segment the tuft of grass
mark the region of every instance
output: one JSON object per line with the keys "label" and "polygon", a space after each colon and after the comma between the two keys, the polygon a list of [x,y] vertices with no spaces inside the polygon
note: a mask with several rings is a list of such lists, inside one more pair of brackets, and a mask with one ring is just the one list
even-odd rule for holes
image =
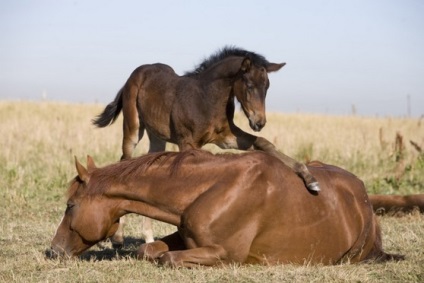
{"label": "tuft of grass", "polygon": [[[0,106],[0,216],[0,282],[342,282],[424,282],[424,216],[416,213],[399,218],[378,216],[382,226],[384,247],[387,252],[406,254],[406,261],[397,262],[327,266],[295,265],[253,266],[232,265],[218,268],[168,269],[135,259],[134,254],[140,242],[140,216],[127,215],[125,247],[119,251],[113,250],[109,243],[94,247],[78,259],[66,260],[49,260],[44,256],[65,209],[64,195],[68,183],[76,173],[73,159],[76,155],[83,163],[89,153],[100,166],[119,160],[121,153],[122,129],[122,118],[106,129],[97,129],[91,125],[91,119],[103,110],[104,105],[54,103],[50,102],[9,102],[1,101]],[[348,169],[364,180],[370,193],[391,193],[404,194],[424,192],[424,156],[408,140],[423,148],[424,144],[424,134],[422,122],[416,119],[349,116],[332,116],[301,114],[282,114],[270,113],[268,117],[268,123],[260,134],[275,144],[279,150],[302,161],[319,160]],[[160,237],[176,231],[174,226],[154,221],[155,236]],[[236,114],[236,123],[243,129],[250,132],[247,120],[240,112]],[[136,156],[147,152],[148,143],[146,137],[137,148]],[[397,132],[403,137],[402,147],[396,144]],[[220,151],[217,147],[208,145],[207,150]],[[176,146],[168,145],[167,149],[176,150]]]}

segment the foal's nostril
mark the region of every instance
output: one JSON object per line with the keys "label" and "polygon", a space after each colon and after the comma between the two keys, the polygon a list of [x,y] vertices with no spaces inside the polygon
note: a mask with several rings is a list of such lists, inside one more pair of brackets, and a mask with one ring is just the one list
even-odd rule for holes
{"label": "foal's nostril", "polygon": [[258,122],[256,125],[256,131],[260,131],[264,126],[265,124],[261,122]]}

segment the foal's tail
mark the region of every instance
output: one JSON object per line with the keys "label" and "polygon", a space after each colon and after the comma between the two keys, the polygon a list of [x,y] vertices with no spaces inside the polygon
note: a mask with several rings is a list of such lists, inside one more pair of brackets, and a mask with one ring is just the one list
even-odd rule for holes
{"label": "foal's tail", "polygon": [[102,113],[92,120],[92,123],[98,127],[105,127],[115,122],[115,121],[119,115],[122,109],[122,97],[124,86],[118,93],[114,100],[114,101],[108,104]]}

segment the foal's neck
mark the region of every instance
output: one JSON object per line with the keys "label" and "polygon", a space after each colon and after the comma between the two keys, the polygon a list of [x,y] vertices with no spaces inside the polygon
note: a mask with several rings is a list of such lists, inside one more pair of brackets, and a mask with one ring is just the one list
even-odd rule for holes
{"label": "foal's neck", "polygon": [[215,64],[200,74],[199,78],[208,80],[225,79],[233,79],[239,72],[243,58],[241,57],[231,56],[220,61]]}

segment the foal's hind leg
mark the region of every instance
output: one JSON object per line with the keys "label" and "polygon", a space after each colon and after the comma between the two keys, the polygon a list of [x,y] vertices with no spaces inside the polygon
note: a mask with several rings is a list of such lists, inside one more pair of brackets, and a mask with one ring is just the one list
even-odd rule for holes
{"label": "foal's hind leg", "polygon": [[110,240],[114,249],[117,249],[122,247],[124,242],[123,233],[124,233],[123,230],[125,225],[125,221],[123,217],[122,216],[119,220],[119,225],[117,230],[113,236],[109,238],[111,239]]}
{"label": "foal's hind leg", "polygon": [[[123,125],[123,140],[122,149],[123,153],[120,160],[130,159],[136,146],[143,136],[144,132],[144,124],[139,120],[137,107],[135,102],[131,103],[131,102],[123,105],[124,120]],[[115,233],[110,239],[114,248],[118,248],[122,247],[124,240],[124,230],[125,222],[124,218],[120,218],[120,221],[118,229]]]}
{"label": "foal's hind leg", "polygon": [[124,118],[123,125],[123,137],[122,150],[123,154],[122,155],[121,160],[126,159],[130,159],[136,146],[143,136],[145,127],[142,121],[140,121],[139,115],[136,102],[131,100],[123,104],[123,114]]}
{"label": "foal's hind leg", "polygon": [[[152,220],[149,218],[143,216],[142,218],[141,233],[146,243],[149,243],[154,242],[153,232],[152,227]],[[166,142],[158,138],[152,134],[148,132],[149,142],[150,140],[149,147],[149,153],[156,152],[160,152],[165,151],[166,143]]]}

